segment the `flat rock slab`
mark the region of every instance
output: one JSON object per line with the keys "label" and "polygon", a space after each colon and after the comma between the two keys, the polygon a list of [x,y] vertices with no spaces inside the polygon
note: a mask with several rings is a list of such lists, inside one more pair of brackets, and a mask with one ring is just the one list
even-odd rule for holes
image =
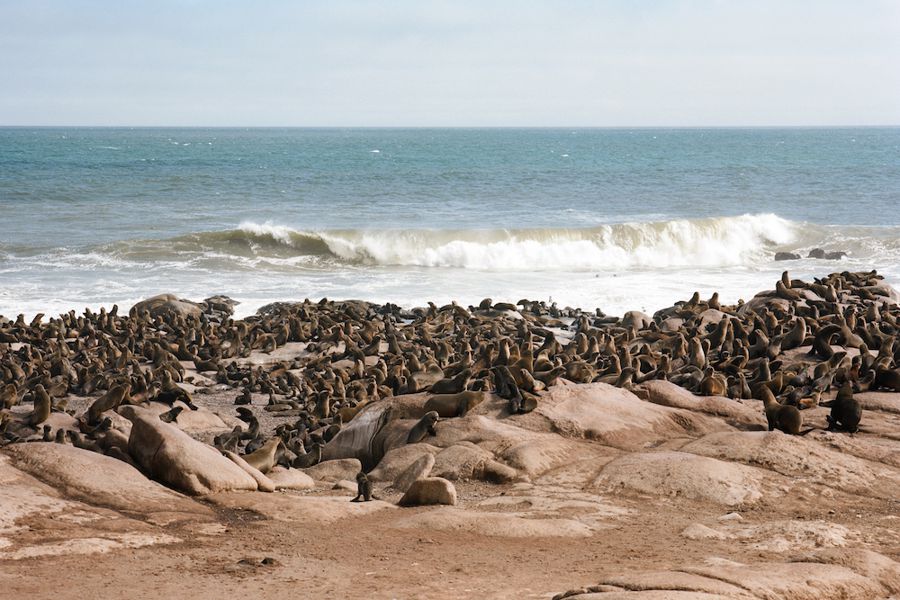
{"label": "flat rock slab", "polygon": [[761,407],[753,408],[742,403],[728,398],[697,396],[683,388],[668,381],[662,380],[652,380],[644,383],[636,387],[634,391],[635,395],[652,403],[675,408],[685,409],[723,418],[727,422],[732,425],[765,427],[767,423]]}
{"label": "flat rock slab", "polygon": [[877,581],[840,566],[808,563],[767,563],[762,565],[705,567],[684,569],[684,571],[735,585],[760,598],[782,598],[786,600],[804,600],[808,598],[844,600],[867,600],[886,596],[884,587]]}
{"label": "flat rock slab", "polygon": [[589,537],[595,532],[591,526],[573,519],[558,519],[524,518],[517,515],[503,513],[474,511],[448,507],[426,508],[412,515],[403,517],[393,522],[393,526],[406,529],[427,529],[443,531],[456,531],[472,533],[488,536],[521,538],[536,537]]}
{"label": "flat rock slab", "polygon": [[553,429],[564,436],[584,438],[619,448],[638,449],[648,441],[682,436],[695,436],[713,431],[729,429],[723,422],[689,411],[667,407],[645,402],[629,391],[601,383],[578,385],[555,386],[542,395],[537,408],[534,412],[547,418],[553,425]]}
{"label": "flat rock slab", "polygon": [[692,499],[703,500],[729,506],[755,503],[763,497],[766,472],[742,465],[694,455],[682,452],[653,452],[629,454],[608,463],[594,483],[595,486],[608,489],[625,488],[644,493],[668,496],[679,496]]}
{"label": "flat rock slab", "polygon": [[681,447],[682,451],[730,461],[736,461],[764,468],[796,479],[800,479],[853,493],[884,498],[895,498],[900,487],[900,471],[882,464],[874,463],[825,447],[811,439],[774,432],[731,432],[711,434]]}
{"label": "flat rock slab", "polygon": [[626,591],[608,591],[570,595],[564,596],[568,600],[720,600],[751,599],[756,597],[747,595],[741,596],[735,596],[688,591],[663,590]]}
{"label": "flat rock slab", "polygon": [[325,524],[351,517],[362,516],[386,509],[396,509],[394,505],[384,501],[374,500],[367,502],[351,502],[348,496],[300,496],[284,493],[268,494],[257,492],[246,493],[234,492],[224,492],[210,495],[206,499],[216,504],[227,508],[249,510],[274,520],[293,522],[311,522]]}
{"label": "flat rock slab", "polygon": [[140,548],[153,545],[178,543],[182,540],[174,536],[162,533],[145,534],[135,533],[115,533],[111,532],[101,537],[89,537],[75,538],[36,545],[22,547],[4,554],[0,552],[0,557],[12,560],[32,559],[36,558],[74,554],[104,554],[116,550]]}
{"label": "flat rock slab", "polygon": [[885,556],[867,550],[825,550],[795,562],[746,565],[720,560],[716,566],[689,567],[671,571],[651,571],[625,574],[603,578],[597,585],[560,594],[554,597],[580,600],[593,599],[632,599],[705,598],[793,600],[864,600],[893,597],[900,586],[900,565]]}
{"label": "flat rock slab", "polygon": [[157,483],[150,480],[132,466],[122,461],[97,453],[67,445],[47,442],[10,445],[3,451],[10,456],[15,467],[30,474],[58,490],[63,495],[97,506],[104,506],[118,510],[141,513],[166,512],[179,512],[212,517],[212,513],[207,507],[172,491]]}
{"label": "flat rock slab", "polygon": [[866,392],[854,394],[854,398],[858,400],[864,410],[871,410],[884,412],[894,414],[900,414],[900,392]]}
{"label": "flat rock slab", "polygon": [[653,571],[643,573],[610,577],[602,580],[602,584],[614,586],[633,591],[650,591],[654,590],[663,591],[687,591],[724,596],[730,598],[755,598],[737,585],[695,574],[667,571]]}
{"label": "flat rock slab", "polygon": [[115,511],[64,498],[57,490],[12,466],[10,457],[0,453],[0,560],[21,560],[49,556],[104,553],[118,549],[135,548],[149,545],[175,543],[181,540],[141,521],[123,517]]}

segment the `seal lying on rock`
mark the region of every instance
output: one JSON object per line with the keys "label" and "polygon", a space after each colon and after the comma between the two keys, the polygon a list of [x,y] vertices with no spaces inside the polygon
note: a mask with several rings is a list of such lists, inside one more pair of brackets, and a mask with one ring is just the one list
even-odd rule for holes
{"label": "seal lying on rock", "polygon": [[423,407],[427,411],[436,411],[441,418],[451,418],[464,416],[472,409],[480,404],[484,401],[484,392],[480,391],[466,391],[456,394],[443,394],[430,396]]}
{"label": "seal lying on rock", "polygon": [[413,444],[421,442],[427,435],[435,436],[437,433],[434,426],[439,420],[439,414],[435,411],[430,411],[423,416],[409,432],[407,439],[407,444]]}

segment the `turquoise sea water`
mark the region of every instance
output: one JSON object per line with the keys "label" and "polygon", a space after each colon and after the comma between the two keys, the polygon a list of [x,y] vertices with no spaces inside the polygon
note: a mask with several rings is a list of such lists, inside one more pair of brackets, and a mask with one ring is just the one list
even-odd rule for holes
{"label": "turquoise sea water", "polygon": [[[240,300],[239,314],[248,314],[268,301],[352,297],[410,305],[454,299],[471,304],[485,297],[515,301],[525,296],[619,313],[632,308],[654,310],[699,290],[705,296],[718,289],[727,302],[769,287],[785,267],[799,277],[821,276],[834,270],[878,268],[892,283],[900,283],[900,129],[248,129],[0,128],[0,314],[52,312],[118,303],[126,307],[145,296],[167,291],[198,300],[220,292]],[[814,247],[848,252],[843,261],[773,261],[776,250],[807,252]]]}

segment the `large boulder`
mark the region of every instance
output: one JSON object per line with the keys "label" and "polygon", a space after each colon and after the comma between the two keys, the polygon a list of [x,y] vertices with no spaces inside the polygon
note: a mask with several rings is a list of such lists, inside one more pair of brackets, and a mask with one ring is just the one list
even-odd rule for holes
{"label": "large boulder", "polygon": [[259,486],[254,478],[211,446],[195,440],[178,428],[162,421],[151,411],[139,408],[130,412],[132,428],[128,443],[129,454],[152,478],[168,486],[188,494],[200,495],[229,490],[256,490]]}
{"label": "large boulder", "polygon": [[186,317],[191,316],[199,317],[203,311],[203,307],[199,304],[188,300],[180,299],[176,296],[172,294],[161,294],[136,303],[131,309],[129,314],[135,316],[147,311],[154,317],[162,317],[167,319],[178,316]]}
{"label": "large boulder", "polygon": [[398,503],[402,506],[447,505],[455,505],[457,501],[457,494],[454,485],[448,480],[438,477],[428,477],[415,480]]}
{"label": "large boulder", "polygon": [[399,476],[425,455],[435,455],[442,449],[423,443],[417,444],[410,444],[390,450],[368,475],[369,479],[375,481],[396,481]]}
{"label": "large boulder", "polygon": [[266,475],[270,480],[274,482],[276,490],[290,489],[291,490],[301,490],[314,488],[315,484],[314,480],[300,470],[292,468],[288,469],[277,465]]}
{"label": "large boulder", "polygon": [[429,476],[435,463],[434,455],[429,453],[425,453],[416,460],[394,480],[392,487],[401,492],[405,493],[413,483],[419,479]]}
{"label": "large boulder", "polygon": [[[190,432],[219,432],[233,429],[221,417],[208,409],[201,406],[194,410],[190,410],[188,406],[179,400],[173,405],[184,408],[172,423],[180,429]],[[159,402],[153,401],[139,407],[159,415],[171,410],[172,406]],[[120,415],[128,419],[132,417],[134,405],[124,405],[118,409]]]}
{"label": "large boulder", "polygon": [[432,472],[435,476],[450,480],[467,480],[475,477],[476,473],[480,472],[484,463],[492,459],[493,455],[471,442],[461,442],[444,449],[434,457],[434,463]]}

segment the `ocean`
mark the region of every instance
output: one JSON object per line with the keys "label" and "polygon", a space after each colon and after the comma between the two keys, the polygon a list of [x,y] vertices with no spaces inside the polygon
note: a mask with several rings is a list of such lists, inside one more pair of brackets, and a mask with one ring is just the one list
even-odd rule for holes
{"label": "ocean", "polygon": [[[0,128],[0,316],[48,314],[119,304],[122,309],[163,291],[196,301],[220,293],[238,300],[237,316],[249,315],[268,302],[352,298],[419,307],[428,301],[476,304],[483,298],[515,302],[525,297],[618,314],[634,309],[651,312],[698,292],[706,298],[716,291],[728,303],[769,288],[786,268],[792,277],[809,278],[836,271],[878,269],[891,284],[900,285],[900,128],[602,129],[328,129]],[[775,252],[795,252],[804,257],[814,248],[848,253],[842,260],[774,260]]]}

